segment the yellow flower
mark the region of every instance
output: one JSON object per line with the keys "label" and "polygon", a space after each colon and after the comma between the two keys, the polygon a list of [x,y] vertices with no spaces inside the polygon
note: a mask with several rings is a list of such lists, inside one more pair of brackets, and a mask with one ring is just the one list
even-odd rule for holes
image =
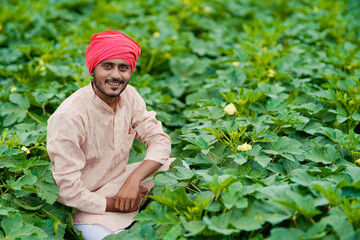
{"label": "yellow flower", "polygon": [[184,0],[183,3],[185,5],[189,5],[190,4],[190,0]]}
{"label": "yellow flower", "polygon": [[176,41],[178,39],[176,35],[174,35],[170,38],[174,41]]}
{"label": "yellow flower", "polygon": [[0,32],[2,29],[2,25],[0,23]]}
{"label": "yellow flower", "polygon": [[235,62],[232,62],[232,65],[235,67],[239,66],[240,64],[241,63],[237,61],[233,61]]}
{"label": "yellow flower", "polygon": [[204,8],[204,12],[209,13],[213,10],[208,6],[205,6]]}
{"label": "yellow flower", "polygon": [[237,149],[238,150],[244,152],[242,151],[247,151],[252,149],[252,146],[249,144],[245,143],[243,144],[238,146]]}
{"label": "yellow flower", "polygon": [[159,38],[160,37],[160,33],[158,32],[156,32],[152,35],[156,38]]}
{"label": "yellow flower", "polygon": [[235,105],[232,103],[228,104],[224,109],[224,111],[228,113],[230,115],[235,115],[237,111]]}
{"label": "yellow flower", "polygon": [[30,154],[30,150],[26,147],[24,146],[20,149],[26,152],[28,154]]}
{"label": "yellow flower", "polygon": [[267,77],[272,78],[274,77],[276,72],[274,70],[270,69],[268,74]]}
{"label": "yellow flower", "polygon": [[319,12],[319,8],[315,6],[313,9],[313,10],[315,13]]}
{"label": "yellow flower", "polygon": [[41,60],[40,58],[39,63],[40,69],[38,69],[42,72],[46,70],[45,66],[43,65],[45,64],[42,58]]}
{"label": "yellow flower", "polygon": [[355,159],[355,163],[358,165],[360,165],[360,158],[356,160]]}
{"label": "yellow flower", "polygon": [[17,89],[17,87],[15,86],[11,88],[10,91],[11,92],[15,92]]}

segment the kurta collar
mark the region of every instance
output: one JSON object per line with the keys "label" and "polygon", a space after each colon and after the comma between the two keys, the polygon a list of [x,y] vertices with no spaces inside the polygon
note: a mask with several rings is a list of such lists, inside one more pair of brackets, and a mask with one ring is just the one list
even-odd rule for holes
{"label": "kurta collar", "polygon": [[[92,101],[99,107],[109,112],[114,113],[113,109],[97,95],[93,89],[92,83],[91,81],[87,87],[86,85],[86,91],[90,93],[92,96]],[[121,107],[123,104],[122,97],[120,94],[119,99],[119,101],[117,107],[117,109]]]}

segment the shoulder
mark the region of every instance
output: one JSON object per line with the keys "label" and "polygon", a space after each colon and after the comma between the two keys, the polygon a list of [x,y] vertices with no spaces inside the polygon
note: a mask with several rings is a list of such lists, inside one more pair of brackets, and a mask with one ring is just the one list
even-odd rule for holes
{"label": "shoulder", "polygon": [[86,86],[74,92],[71,96],[70,96],[63,101],[57,109],[51,116],[49,119],[51,121],[52,119],[60,117],[65,120],[67,119],[71,119],[75,117],[75,118],[84,114],[86,111],[87,106],[89,106],[89,102],[92,101],[93,96],[90,86]]}
{"label": "shoulder", "polygon": [[135,89],[136,88],[130,85],[128,85],[124,91],[123,93],[125,98],[126,97],[127,97],[131,99],[131,98],[136,97],[141,97],[137,90]]}
{"label": "shoulder", "polygon": [[126,89],[124,91],[122,95],[122,99],[124,99],[124,101],[133,106],[140,104],[143,104],[144,100],[143,99],[137,90],[133,87],[134,86],[128,85]]}

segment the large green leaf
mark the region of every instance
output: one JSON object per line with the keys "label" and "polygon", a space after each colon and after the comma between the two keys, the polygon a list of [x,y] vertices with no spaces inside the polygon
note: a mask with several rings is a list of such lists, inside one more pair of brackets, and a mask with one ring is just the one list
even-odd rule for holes
{"label": "large green leaf", "polygon": [[16,122],[20,122],[24,120],[26,116],[28,109],[30,106],[29,100],[27,97],[23,97],[19,94],[15,93],[9,96],[9,101],[12,103],[7,103],[3,104],[0,108],[0,112],[1,116],[5,117],[5,118],[2,124],[4,126],[9,126]]}
{"label": "large green leaf", "polygon": [[314,162],[319,162],[325,164],[332,164],[334,163],[341,158],[338,151],[337,152],[336,146],[328,144],[326,145],[321,147],[317,147],[305,153],[305,158]]}
{"label": "large green leaf", "polygon": [[5,235],[5,239],[15,240],[20,239],[25,239],[23,240],[32,239],[37,239],[46,238],[48,235],[41,229],[37,227],[26,224],[24,224],[23,220],[21,215],[17,213],[8,217],[3,218],[1,222],[1,227],[3,228]]}
{"label": "large green leaf", "polygon": [[281,137],[275,142],[270,143],[270,149],[268,150],[264,150],[262,151],[269,154],[280,155],[283,157],[292,161],[296,161],[295,155],[296,156],[302,156],[304,153],[303,147],[301,143],[294,139],[291,139],[287,137]]}

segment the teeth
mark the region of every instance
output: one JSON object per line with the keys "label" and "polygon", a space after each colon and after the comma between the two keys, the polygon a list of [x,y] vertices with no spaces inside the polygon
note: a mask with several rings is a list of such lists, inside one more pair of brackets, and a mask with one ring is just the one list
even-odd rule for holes
{"label": "teeth", "polygon": [[118,82],[114,82],[116,83],[109,82],[110,85],[119,86],[121,84]]}

